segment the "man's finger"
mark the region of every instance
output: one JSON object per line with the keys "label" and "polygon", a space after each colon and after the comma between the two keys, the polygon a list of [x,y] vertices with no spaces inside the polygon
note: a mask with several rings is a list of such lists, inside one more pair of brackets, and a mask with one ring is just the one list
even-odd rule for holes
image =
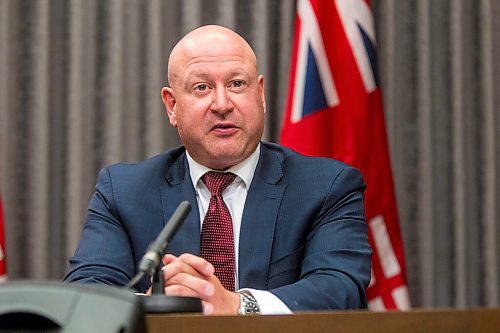
{"label": "man's finger", "polygon": [[203,313],[206,315],[210,315],[214,313],[214,307],[212,303],[206,301],[202,301]]}
{"label": "man's finger", "polygon": [[178,259],[162,267],[163,277],[164,275],[164,280],[166,281],[170,279],[174,276],[181,273],[185,273],[199,278],[203,278],[203,276],[196,270],[192,267],[186,263]]}
{"label": "man's finger", "polygon": [[177,258],[177,257],[171,254],[167,254],[162,257],[162,261],[164,265],[167,265],[172,262],[176,260]]}
{"label": "man's finger", "polygon": [[200,257],[187,253],[181,255],[178,259],[184,262],[195,269],[196,270],[201,274],[208,276],[214,274],[215,269],[214,269],[213,265],[206,260]]}
{"label": "man's finger", "polygon": [[169,279],[164,282],[167,287],[173,285],[178,285],[186,287],[194,291],[201,298],[205,298],[210,297],[214,294],[215,290],[213,285],[209,282],[203,279],[184,273],[180,273],[175,275]]}
{"label": "man's finger", "polygon": [[193,290],[184,286],[178,285],[171,285],[164,288],[165,295],[172,296],[193,297],[198,297],[199,299],[199,295]]}

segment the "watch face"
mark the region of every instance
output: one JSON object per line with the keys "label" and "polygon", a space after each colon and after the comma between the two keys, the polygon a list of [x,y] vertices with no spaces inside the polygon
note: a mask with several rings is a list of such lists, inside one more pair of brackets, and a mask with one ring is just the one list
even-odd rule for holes
{"label": "watch face", "polygon": [[238,292],[238,293],[240,297],[240,307],[238,313],[243,315],[258,314],[260,313],[260,309],[256,300],[250,293],[243,291],[242,292]]}

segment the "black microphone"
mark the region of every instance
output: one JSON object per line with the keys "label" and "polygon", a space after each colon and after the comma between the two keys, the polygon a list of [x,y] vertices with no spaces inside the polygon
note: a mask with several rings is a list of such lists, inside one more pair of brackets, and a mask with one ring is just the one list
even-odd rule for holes
{"label": "black microphone", "polygon": [[182,201],[177,208],[160,233],[156,238],[149,246],[147,251],[142,258],[139,264],[138,270],[139,270],[138,274],[131,280],[127,286],[127,288],[132,288],[140,281],[145,274],[152,276],[155,272],[160,263],[162,254],[164,250],[177,231],[180,227],[191,210],[191,206],[188,201]]}
{"label": "black microphone", "polygon": [[188,201],[182,201],[179,205],[174,213],[164,227],[153,243],[150,244],[147,251],[142,258],[139,264],[139,271],[144,272],[150,276],[154,273],[160,262],[163,251],[180,227],[191,210],[191,206]]}
{"label": "black microphone", "polygon": [[146,274],[153,276],[152,291],[151,295],[142,297],[142,304],[146,313],[199,313],[203,312],[201,300],[195,297],[169,296],[165,295],[163,291],[163,275],[159,267],[161,260],[161,255],[191,210],[191,206],[188,201],[183,201],[177,208],[160,233],[156,238],[149,246],[147,251],[141,260],[138,267],[139,271],[128,285],[129,288],[135,286]]}

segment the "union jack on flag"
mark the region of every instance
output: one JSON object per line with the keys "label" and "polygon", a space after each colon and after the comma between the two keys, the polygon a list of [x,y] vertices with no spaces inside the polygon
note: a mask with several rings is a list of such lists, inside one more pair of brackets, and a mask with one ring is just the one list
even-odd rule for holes
{"label": "union jack on flag", "polygon": [[381,92],[379,84],[376,54],[376,38],[370,0],[298,0],[288,96],[281,140],[283,144],[307,155],[328,156],[345,162],[361,170],[367,184],[365,196],[366,219],[369,226],[369,239],[373,249],[372,264],[372,279],[367,291],[369,309],[375,310],[396,309],[410,309],[410,304],[405,272],[404,252],[402,243],[386,134]]}

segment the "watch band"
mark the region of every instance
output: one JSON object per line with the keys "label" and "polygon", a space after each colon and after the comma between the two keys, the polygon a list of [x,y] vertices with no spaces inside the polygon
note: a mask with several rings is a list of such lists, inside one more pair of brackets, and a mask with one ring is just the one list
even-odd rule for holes
{"label": "watch band", "polygon": [[260,314],[260,308],[255,298],[250,292],[246,290],[241,290],[243,291],[237,291],[238,296],[239,294],[240,300],[240,306],[238,310],[238,315],[251,315]]}

